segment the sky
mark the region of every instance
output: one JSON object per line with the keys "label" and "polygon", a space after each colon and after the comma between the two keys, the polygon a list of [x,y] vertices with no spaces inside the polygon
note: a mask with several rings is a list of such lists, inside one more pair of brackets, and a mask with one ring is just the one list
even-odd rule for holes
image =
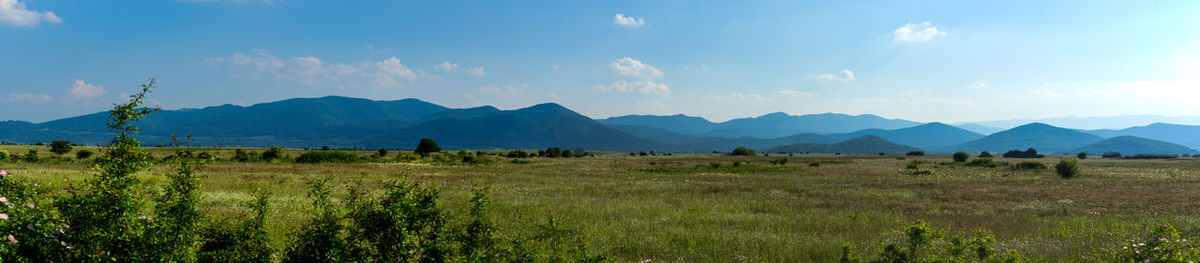
{"label": "sky", "polygon": [[102,111],[152,77],[158,80],[149,102],[165,109],[196,108],[226,104],[247,105],[298,97],[345,96],[384,100],[415,98],[451,107],[494,106],[510,110],[552,101],[594,118],[636,114],[701,116],[715,122],[776,112],[868,114],[919,121],[960,122],[1076,116],[1143,115],[1200,116],[1200,1],[668,1],[430,1],[172,0],[104,1],[0,0],[0,120],[44,121]]}

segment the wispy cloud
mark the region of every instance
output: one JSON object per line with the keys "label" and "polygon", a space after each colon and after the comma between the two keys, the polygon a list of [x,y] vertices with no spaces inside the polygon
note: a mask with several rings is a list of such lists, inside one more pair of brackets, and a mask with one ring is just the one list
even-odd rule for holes
{"label": "wispy cloud", "polygon": [[609,64],[612,73],[625,78],[631,78],[634,80],[619,80],[607,85],[593,85],[593,91],[600,92],[637,93],[641,94],[666,97],[671,95],[671,89],[664,83],[652,81],[663,76],[663,72],[654,66],[648,65],[630,57],[625,57],[614,61]]}
{"label": "wispy cloud", "polygon": [[667,85],[649,80],[635,81],[631,82],[623,80],[619,80],[607,85],[594,85],[593,87],[594,91],[603,92],[638,93],[648,95],[652,95],[665,97],[670,96],[671,92],[670,88]]}
{"label": "wispy cloud", "polygon": [[614,24],[626,27],[640,27],[644,25],[644,19],[625,15],[620,13],[619,13],[614,16],[613,22]]}
{"label": "wispy cloud", "polygon": [[10,93],[5,97],[1,97],[7,102],[13,103],[24,102],[32,102],[39,103],[50,102],[54,99],[48,95],[44,94],[36,94],[28,92],[22,93]]}
{"label": "wispy cloud", "polygon": [[306,57],[280,58],[274,56],[267,50],[256,50],[250,54],[236,53],[232,56],[207,59],[211,64],[224,66],[235,71],[234,75],[239,76],[244,72],[250,73],[251,77],[257,79],[268,79],[280,82],[294,82],[312,86],[332,84],[342,87],[377,87],[381,88],[402,87],[405,81],[412,81],[420,79],[438,79],[438,76],[428,74],[420,70],[415,70],[405,65],[396,57],[392,57],[378,61],[365,61],[349,63],[329,63],[321,59],[310,56]]}
{"label": "wispy cloud", "polygon": [[610,68],[613,73],[623,76],[640,78],[645,79],[649,79],[658,78],[663,76],[663,72],[656,67],[645,64],[640,61],[629,57],[625,57],[610,63]]}
{"label": "wispy cloud", "polygon": [[894,41],[899,42],[923,42],[928,41],[936,37],[947,36],[947,32],[940,31],[928,21],[918,24],[909,23],[902,27],[895,30],[894,33]]}
{"label": "wispy cloud", "polygon": [[90,99],[98,97],[105,93],[103,86],[90,84],[78,79],[76,79],[69,93],[70,97],[77,100],[84,99]]}
{"label": "wispy cloud", "polygon": [[475,68],[470,68],[465,71],[467,74],[478,77],[484,77],[485,73],[484,72],[484,68],[482,67],[473,67]]}
{"label": "wispy cloud", "polygon": [[441,71],[445,71],[449,72],[456,71],[459,67],[459,65],[457,64],[452,63],[448,62],[443,62],[443,63],[435,65],[434,68]]}
{"label": "wispy cloud", "polygon": [[4,25],[13,26],[35,27],[43,22],[50,23],[62,23],[62,19],[50,11],[42,12],[30,10],[26,7],[24,3],[17,0],[0,0],[0,24]]}
{"label": "wispy cloud", "polygon": [[840,71],[841,75],[831,74],[824,74],[816,76],[816,81],[827,82],[850,82],[855,80],[855,74],[851,70],[845,69]]}

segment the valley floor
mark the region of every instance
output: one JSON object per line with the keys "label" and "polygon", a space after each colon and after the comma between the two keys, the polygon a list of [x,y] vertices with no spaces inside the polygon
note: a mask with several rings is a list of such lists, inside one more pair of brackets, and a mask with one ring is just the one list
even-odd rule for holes
{"label": "valley floor", "polygon": [[[1172,223],[1184,233],[1195,234],[1200,226],[1200,161],[1193,159],[1169,160],[1110,160],[1095,158],[1081,161],[1083,177],[1067,180],[1059,178],[1052,169],[1034,170],[970,167],[949,163],[950,156],[874,156],[796,155],[782,165],[770,163],[785,156],[743,157],[716,155],[632,156],[610,152],[593,157],[563,159],[529,158],[529,163],[518,164],[500,156],[490,165],[440,165],[424,162],[337,164],[249,163],[219,162],[204,167],[202,211],[219,215],[245,212],[241,205],[251,199],[251,193],[260,188],[275,193],[269,225],[279,247],[286,241],[285,230],[293,230],[310,217],[310,202],[305,196],[307,178],[334,175],[335,196],[343,197],[351,184],[373,189],[402,176],[439,186],[443,204],[462,215],[473,187],[488,185],[493,204],[489,213],[507,236],[529,234],[551,215],[567,227],[577,230],[595,247],[626,263],[652,258],[656,262],[830,262],[838,259],[842,243],[851,243],[859,255],[873,254],[882,243],[900,241],[903,227],[919,219],[952,232],[965,233],[981,229],[996,235],[1000,249],[1014,249],[1036,262],[1076,261],[1103,248],[1119,247],[1126,240],[1142,236],[1158,223]],[[80,183],[92,173],[82,163],[3,163],[1,167],[56,190]],[[142,176],[151,184],[161,184],[170,167],[163,164]],[[932,175],[908,176],[904,166],[914,160],[923,160],[918,169],[931,171]],[[23,147],[3,146],[14,154],[24,153]],[[1058,156],[1035,160],[1052,166]]]}

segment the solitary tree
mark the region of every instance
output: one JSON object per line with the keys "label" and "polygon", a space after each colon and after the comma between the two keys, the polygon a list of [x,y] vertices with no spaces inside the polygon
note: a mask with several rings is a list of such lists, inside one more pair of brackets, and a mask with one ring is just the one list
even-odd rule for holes
{"label": "solitary tree", "polygon": [[377,150],[377,154],[379,157],[383,157],[387,156],[388,152],[389,151],[385,148],[380,148]]}
{"label": "solitary tree", "polygon": [[969,159],[969,154],[965,152],[959,152],[953,153],[953,161],[961,163],[961,162],[965,162]]}
{"label": "solitary tree", "polygon": [[740,156],[756,156],[755,152],[747,148],[743,147],[738,147],[731,152],[731,155]]}
{"label": "solitary tree", "polygon": [[50,146],[50,152],[54,153],[58,155],[62,155],[68,153],[72,150],[72,146],[70,145],[70,141],[64,140],[53,140]]}
{"label": "solitary tree", "polygon": [[417,153],[423,155],[421,156],[426,156],[430,153],[436,152],[440,152],[442,150],[434,140],[429,138],[424,138],[420,140],[420,141],[415,151]]}

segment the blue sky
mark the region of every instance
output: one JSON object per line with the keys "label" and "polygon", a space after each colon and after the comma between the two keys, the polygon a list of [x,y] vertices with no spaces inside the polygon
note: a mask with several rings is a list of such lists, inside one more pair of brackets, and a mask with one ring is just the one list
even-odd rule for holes
{"label": "blue sky", "polygon": [[152,102],[168,109],[203,107],[229,103],[244,105],[296,97],[336,95],[381,99],[417,98],[452,107],[492,105],[508,110],[553,101],[595,118],[632,114],[689,114],[720,121],[780,111],[795,114],[834,112],[945,122],[1136,114],[1200,116],[1200,15],[1200,1],[733,1],[249,1],[100,1],[0,0],[0,119],[42,121],[100,111],[150,77],[159,79]]}

